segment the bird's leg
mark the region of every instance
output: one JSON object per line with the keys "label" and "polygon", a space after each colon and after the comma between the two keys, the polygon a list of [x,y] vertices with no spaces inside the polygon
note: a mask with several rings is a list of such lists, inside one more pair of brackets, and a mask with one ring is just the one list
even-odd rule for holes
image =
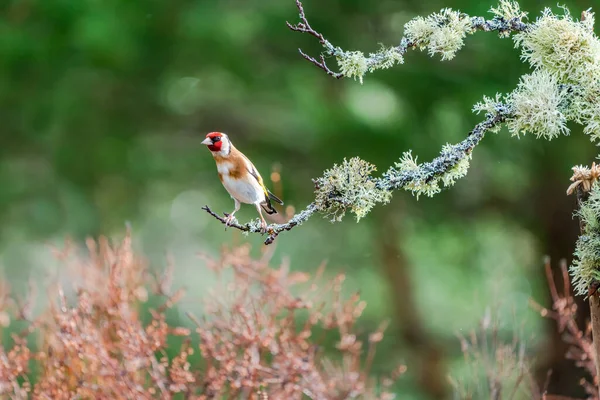
{"label": "bird's leg", "polygon": [[235,206],[233,211],[225,218],[226,224],[226,226],[228,226],[232,223],[234,218],[234,214],[240,209],[241,205],[241,204],[238,200],[234,198]]}
{"label": "bird's leg", "polygon": [[261,221],[261,230],[263,233],[267,231],[267,224],[262,214],[262,212],[260,204],[256,203],[255,205],[259,214]]}

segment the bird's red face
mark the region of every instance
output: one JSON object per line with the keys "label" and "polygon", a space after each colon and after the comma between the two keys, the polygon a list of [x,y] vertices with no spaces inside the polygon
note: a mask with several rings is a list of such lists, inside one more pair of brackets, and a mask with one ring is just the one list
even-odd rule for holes
{"label": "bird's red face", "polygon": [[214,152],[220,152],[223,144],[223,134],[219,132],[211,132],[206,135],[206,139],[201,143],[207,145],[208,149]]}

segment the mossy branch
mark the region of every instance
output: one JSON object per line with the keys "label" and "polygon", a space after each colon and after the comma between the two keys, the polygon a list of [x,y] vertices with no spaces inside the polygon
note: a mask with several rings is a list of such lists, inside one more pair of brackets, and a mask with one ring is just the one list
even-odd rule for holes
{"label": "mossy branch", "polygon": [[580,235],[576,243],[575,258],[569,272],[571,273],[576,293],[580,295],[586,295],[589,299],[592,335],[593,357],[596,370],[596,376],[600,376],[600,341],[597,337],[600,333],[600,299],[598,291],[600,284],[600,188],[597,183],[600,173],[600,167],[593,163],[591,168],[577,166],[572,169],[574,173],[571,179],[573,183],[567,190],[567,194],[577,193],[578,209],[576,213],[580,222]]}
{"label": "mossy branch", "polygon": [[[347,211],[354,213],[358,221],[363,217],[378,203],[385,203],[389,201],[394,190],[404,189],[418,195],[423,194],[431,196],[439,192],[442,186],[450,186],[459,178],[466,174],[472,150],[483,138],[486,132],[498,127],[513,114],[507,105],[497,104],[495,111],[487,114],[485,120],[475,126],[466,139],[457,144],[444,146],[439,156],[428,162],[419,164],[406,152],[401,160],[379,178],[372,177],[371,173],[376,170],[375,166],[357,158],[346,160],[340,165],[335,165],[324,173],[322,177],[314,180],[316,188],[314,201],[284,224],[271,224],[267,226],[265,244],[272,244],[279,234],[302,224],[319,211],[333,221],[340,221]],[[265,233],[261,231],[260,220],[257,219],[245,224],[232,223],[229,227],[248,233]],[[222,223],[226,225],[226,220],[205,205],[203,209]]]}
{"label": "mossy branch", "polygon": [[[347,51],[332,44],[322,34],[311,27],[308,21],[301,0],[296,0],[300,22],[296,25],[286,22],[287,26],[294,31],[306,33],[317,38],[324,49],[318,60],[306,54],[302,49],[298,49],[302,57],[323,70],[329,75],[338,79],[345,77],[357,79],[362,83],[365,74],[376,70],[389,68],[395,65],[404,63],[404,56],[409,49],[427,49],[430,55],[440,54],[442,60],[449,60],[453,58],[458,50],[463,47],[466,35],[477,31],[498,32],[500,37],[507,37],[512,32],[523,32],[528,30],[529,25],[522,20],[527,16],[520,9],[518,3],[510,1],[502,1],[498,7],[490,10],[494,15],[493,19],[487,20],[483,17],[471,17],[466,14],[446,8],[427,17],[416,17],[405,25],[405,35],[401,38],[399,46],[383,47],[378,51],[367,56],[361,51]],[[335,57],[340,71],[336,72],[330,69],[326,62],[326,57]]]}
{"label": "mossy branch", "polygon": [[[487,118],[476,126],[467,138],[458,144],[444,146],[439,156],[430,162],[419,164],[410,151],[404,153],[401,159],[378,179],[370,175],[377,169],[374,165],[358,158],[346,160],[324,172],[323,176],[315,180],[315,200],[284,224],[268,225],[266,244],[272,243],[279,234],[301,224],[318,212],[335,221],[340,221],[349,210],[359,221],[377,204],[389,202],[393,191],[400,189],[408,190],[418,197],[422,195],[433,196],[467,174],[472,151],[487,131],[498,132],[504,122],[513,136],[529,133],[550,140],[560,135],[568,135],[567,121],[573,121],[584,125],[584,132],[590,135],[592,141],[600,137],[600,41],[593,31],[594,14],[587,10],[583,12],[580,21],[574,20],[565,7],[563,15],[555,15],[547,8],[534,23],[522,22],[526,15],[516,2],[501,0],[498,7],[489,9],[494,16],[491,20],[445,9],[426,17],[416,17],[405,25],[405,34],[398,46],[383,49],[367,56],[358,51],[346,51],[333,45],[309,24],[300,0],[295,0],[301,21],[298,25],[287,24],[290,29],[308,34],[318,39],[325,51],[318,60],[300,51],[305,58],[335,78],[350,77],[363,81],[363,76],[368,72],[391,67],[404,61],[403,56],[409,48],[428,49],[430,55],[440,54],[443,61],[451,59],[463,45],[465,36],[478,30],[498,32],[502,38],[514,32],[515,47],[522,49],[521,59],[531,65],[533,72],[522,77],[514,90],[507,94],[497,94],[493,97],[484,96],[472,109],[478,113],[484,112]],[[247,233],[262,233],[259,221],[255,220],[243,225],[236,223],[229,226]],[[326,56],[335,56],[340,72],[332,71],[326,63]],[[227,221],[205,206],[205,210],[223,223]]]}
{"label": "mossy branch", "polygon": [[594,163],[591,168],[577,166],[573,168],[572,184],[568,187],[567,194],[577,193],[578,207],[576,214],[580,222],[580,235],[576,244],[575,257],[570,272],[573,278],[573,286],[577,294],[591,296],[596,293],[600,279],[600,188],[597,182],[600,177],[600,167]]}
{"label": "mossy branch", "polygon": [[[439,54],[442,60],[451,60],[463,46],[466,35],[479,31],[497,31],[500,37],[508,37],[512,32],[516,48],[521,48],[521,60],[529,63],[533,69],[533,73],[522,76],[515,90],[507,94],[497,94],[494,98],[485,96],[483,101],[475,106],[474,111],[488,111],[499,102],[507,103],[514,111],[514,117],[507,121],[509,131],[516,136],[527,133],[549,139],[568,134],[567,121],[573,121],[584,126],[584,131],[594,141],[600,138],[600,41],[593,31],[594,15],[589,9],[582,12],[580,21],[574,19],[567,8],[563,7],[563,15],[556,15],[547,7],[533,23],[523,22],[527,15],[515,1],[501,0],[498,6],[489,10],[495,16],[490,20],[480,17],[475,17],[447,8],[426,17],[417,17],[405,24],[404,34],[398,46],[384,47],[378,51],[367,55],[360,51],[349,51],[333,45],[320,33],[310,26],[301,2],[296,0],[301,22],[297,25],[287,24],[290,29],[315,36],[325,49],[318,60],[307,55],[300,49],[302,56],[335,78],[347,77],[357,79],[362,83],[367,73],[404,63],[404,56],[408,49],[427,49],[431,56]],[[332,71],[326,63],[326,57],[335,57],[340,72]]]}

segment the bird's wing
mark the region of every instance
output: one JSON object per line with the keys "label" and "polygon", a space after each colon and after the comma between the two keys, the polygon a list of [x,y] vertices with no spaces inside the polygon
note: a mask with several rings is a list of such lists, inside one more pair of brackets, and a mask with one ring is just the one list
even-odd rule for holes
{"label": "bird's wing", "polygon": [[268,189],[265,185],[261,176],[256,168],[250,160],[244,155],[241,153],[245,161],[248,172],[256,179],[265,194],[265,198],[266,202],[270,204],[271,199],[280,204],[280,205],[284,205],[283,201],[273,194]]}
{"label": "bird's wing", "polygon": [[253,176],[259,184],[263,190],[266,199],[268,200],[269,196],[269,192],[265,185],[261,176],[256,168],[253,164],[247,157],[243,155],[246,165],[246,167],[251,176]]}

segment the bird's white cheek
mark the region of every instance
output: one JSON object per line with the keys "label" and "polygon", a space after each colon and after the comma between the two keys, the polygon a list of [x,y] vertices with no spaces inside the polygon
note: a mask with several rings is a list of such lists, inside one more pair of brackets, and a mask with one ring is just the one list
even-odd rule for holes
{"label": "bird's white cheek", "polygon": [[230,144],[227,140],[223,140],[223,142],[221,150],[221,154],[224,155],[228,155],[230,151]]}

